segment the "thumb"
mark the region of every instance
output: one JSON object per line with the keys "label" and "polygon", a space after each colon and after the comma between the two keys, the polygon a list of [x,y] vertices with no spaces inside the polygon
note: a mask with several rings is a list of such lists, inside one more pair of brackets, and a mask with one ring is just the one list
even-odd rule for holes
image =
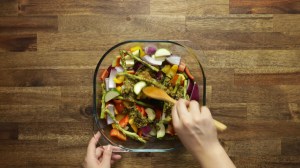
{"label": "thumb", "polygon": [[103,167],[108,168],[110,168],[111,163],[112,149],[111,145],[109,145],[104,148],[105,149],[103,153],[102,163],[101,163]]}

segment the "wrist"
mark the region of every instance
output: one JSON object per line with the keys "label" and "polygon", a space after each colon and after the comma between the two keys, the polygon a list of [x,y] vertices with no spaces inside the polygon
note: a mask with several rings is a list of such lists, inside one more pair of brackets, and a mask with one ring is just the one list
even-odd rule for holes
{"label": "wrist", "polygon": [[196,158],[200,163],[204,161],[205,160],[212,160],[217,157],[221,155],[225,152],[223,148],[219,142],[220,141],[218,141],[214,143],[202,148],[197,151],[199,153],[194,153],[194,155]]}

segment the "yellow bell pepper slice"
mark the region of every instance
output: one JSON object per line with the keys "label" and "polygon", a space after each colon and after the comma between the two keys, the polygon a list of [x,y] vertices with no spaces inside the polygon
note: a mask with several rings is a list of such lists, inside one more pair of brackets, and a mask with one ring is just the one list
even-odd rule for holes
{"label": "yellow bell pepper slice", "polygon": [[136,46],[129,49],[131,50],[129,51],[133,52],[137,50],[139,50],[140,54],[140,58],[141,57],[145,56],[145,53],[141,47],[142,46]]}

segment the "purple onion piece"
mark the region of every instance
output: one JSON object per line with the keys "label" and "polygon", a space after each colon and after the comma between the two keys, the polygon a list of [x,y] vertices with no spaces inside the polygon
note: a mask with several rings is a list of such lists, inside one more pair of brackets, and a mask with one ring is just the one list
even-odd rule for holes
{"label": "purple onion piece", "polygon": [[163,73],[164,72],[160,71],[156,73],[156,79],[159,80],[159,81],[163,79]]}
{"label": "purple onion piece", "polygon": [[151,55],[155,54],[155,53],[157,49],[158,48],[154,45],[150,45],[152,44],[148,45],[144,48],[145,52],[147,55]]}
{"label": "purple onion piece", "polygon": [[144,66],[141,62],[136,62],[133,67],[133,70],[136,72],[141,68]]}
{"label": "purple onion piece", "polygon": [[193,80],[188,79],[188,83],[187,92],[188,96],[189,94],[190,96],[193,89],[193,85],[194,87],[195,82],[191,81]]}
{"label": "purple onion piece", "polygon": [[190,99],[191,100],[199,101],[200,97],[199,91],[199,87],[198,86],[195,82],[193,88]]}
{"label": "purple onion piece", "polygon": [[142,134],[145,136],[147,136],[150,132],[151,131],[151,127],[148,125],[146,126],[145,126],[139,129],[143,130],[142,131]]}

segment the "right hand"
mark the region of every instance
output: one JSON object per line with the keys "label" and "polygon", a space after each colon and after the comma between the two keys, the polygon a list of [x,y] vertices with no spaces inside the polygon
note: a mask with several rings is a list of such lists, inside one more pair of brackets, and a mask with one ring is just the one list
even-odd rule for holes
{"label": "right hand", "polygon": [[200,153],[204,154],[204,153],[220,147],[220,144],[217,137],[217,132],[210,112],[208,108],[204,106],[200,108],[198,102],[194,101],[188,101],[183,99],[179,99],[172,109],[172,116],[173,124],[175,131],[185,147],[194,155],[197,157]]}

